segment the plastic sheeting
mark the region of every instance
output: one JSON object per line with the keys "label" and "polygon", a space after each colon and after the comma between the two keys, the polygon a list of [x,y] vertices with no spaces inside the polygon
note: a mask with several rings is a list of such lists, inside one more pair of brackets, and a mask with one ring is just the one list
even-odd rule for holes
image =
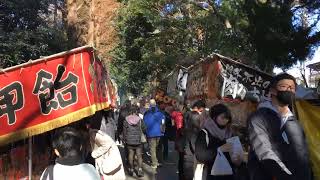
{"label": "plastic sheeting", "polygon": [[320,180],[320,127],[320,108],[319,106],[315,106],[306,101],[297,101],[296,104],[297,111],[298,113],[299,119],[304,129],[306,135],[309,148],[311,163],[312,161],[312,167],[314,175],[314,179],[316,180]]}

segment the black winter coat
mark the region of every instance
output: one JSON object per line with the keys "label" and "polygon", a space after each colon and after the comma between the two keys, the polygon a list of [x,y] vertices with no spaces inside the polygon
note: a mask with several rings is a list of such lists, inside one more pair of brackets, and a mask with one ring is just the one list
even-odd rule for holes
{"label": "black winter coat", "polygon": [[[260,108],[249,117],[248,122],[248,126],[251,150],[249,154],[248,164],[251,180],[270,180],[274,177],[278,180],[311,180],[311,169],[309,163],[309,156],[304,134],[303,130],[298,121],[290,116],[282,128],[281,129],[281,120],[278,113],[268,108]],[[289,175],[291,171],[292,175]]]}
{"label": "black winter coat", "polygon": [[[205,168],[207,168],[207,180],[234,180],[234,176],[233,175],[219,176],[214,176],[210,175],[211,170],[213,166],[215,159],[217,155],[217,150],[218,148],[227,142],[224,139],[223,141],[213,136],[207,130],[209,139],[208,147],[207,145],[205,132],[201,131],[200,131],[196,140],[195,145],[195,154],[196,158],[200,163],[204,163],[205,164]],[[224,154],[232,168],[234,169],[233,163],[231,162],[231,158],[229,154],[230,153],[224,153]]]}
{"label": "black winter coat", "polygon": [[200,126],[200,116],[197,112],[189,111],[184,114],[183,131],[184,135],[186,139],[185,143],[185,148],[190,148],[191,152],[194,153],[195,146],[195,142],[198,134],[201,129]]}
{"label": "black winter coat", "polygon": [[125,119],[129,114],[128,107],[122,107],[119,112],[118,120],[117,131],[118,135],[119,135],[123,133],[123,128],[125,120]]}

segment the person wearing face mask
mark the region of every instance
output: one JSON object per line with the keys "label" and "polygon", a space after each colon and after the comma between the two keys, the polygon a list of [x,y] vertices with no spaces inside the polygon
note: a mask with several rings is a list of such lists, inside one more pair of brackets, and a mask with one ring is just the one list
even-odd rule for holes
{"label": "person wearing face mask", "polygon": [[[195,147],[195,155],[198,162],[204,164],[204,169],[202,177],[207,180],[234,180],[234,168],[240,165],[242,161],[242,156],[239,154],[233,154],[232,149],[232,144],[225,141],[232,136],[231,125],[232,119],[230,110],[226,106],[222,104],[217,104],[210,108],[210,116],[203,126],[203,130],[200,131],[196,140]],[[211,170],[214,165],[219,166],[220,160],[216,160],[216,156],[222,156],[218,153],[222,153],[225,157],[233,171],[228,174],[223,175],[219,174],[212,174]]]}
{"label": "person wearing face mask", "polygon": [[162,149],[157,146],[159,146],[159,142],[161,137],[164,136],[165,128],[165,116],[159,109],[156,103],[155,99],[151,99],[150,102],[150,109],[146,112],[145,113],[143,119],[146,126],[146,133],[147,139],[150,149],[151,159],[152,163],[151,168],[156,169],[161,166],[162,156]]}
{"label": "person wearing face mask", "polygon": [[248,127],[250,143],[250,150],[248,160],[248,166],[250,174],[250,180],[308,180],[312,179],[311,170],[309,160],[309,155],[305,138],[304,131],[289,107],[293,105],[295,96],[295,92],[297,84],[294,77],[286,73],[282,73],[274,77],[271,82],[269,92],[271,96],[270,101],[263,102],[258,106],[258,110],[249,116],[248,121]]}

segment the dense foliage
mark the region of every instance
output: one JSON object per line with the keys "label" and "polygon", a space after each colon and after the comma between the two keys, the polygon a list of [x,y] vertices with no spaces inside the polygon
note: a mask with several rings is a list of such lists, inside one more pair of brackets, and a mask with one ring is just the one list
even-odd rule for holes
{"label": "dense foliage", "polygon": [[112,64],[112,70],[114,77],[122,88],[134,93],[140,93],[147,86],[146,82],[152,82],[163,78],[178,64],[187,66],[193,63],[201,57],[206,57],[209,53],[215,52],[238,59],[247,64],[254,65],[264,71],[271,72],[274,66],[286,68],[298,61],[303,61],[312,54],[320,39],[320,32],[315,28],[320,26],[318,19],[320,2],[309,0],[302,1],[242,0],[217,0],[213,1],[177,0],[173,1],[167,0],[122,0],[123,7],[119,13],[117,24],[120,42],[113,52],[114,58]]}
{"label": "dense foliage", "polygon": [[1,0],[0,3],[0,68],[5,68],[25,62],[31,59],[36,59],[41,56],[50,55],[65,50],[67,45],[67,40],[64,29],[63,22],[54,17],[58,16],[54,11],[59,5],[62,9],[64,1],[55,0]]}
{"label": "dense foliage", "polygon": [[[149,88],[152,83],[156,83],[162,80],[174,69],[176,64],[187,66],[212,53],[216,52],[254,66],[270,73],[275,66],[285,69],[298,61],[303,61],[312,56],[313,52],[319,46],[320,38],[319,23],[320,13],[320,1],[308,0],[290,0],[286,1],[270,0],[150,0],[118,0],[121,4],[115,24],[118,32],[119,42],[116,48],[112,52],[113,60],[111,64],[112,75],[122,90],[138,94]],[[0,68],[8,67],[47,55],[62,51],[75,46],[78,42],[74,42],[67,38],[75,34],[70,27],[66,27],[66,1],[62,0],[0,0]],[[81,21],[81,16],[77,16]]]}

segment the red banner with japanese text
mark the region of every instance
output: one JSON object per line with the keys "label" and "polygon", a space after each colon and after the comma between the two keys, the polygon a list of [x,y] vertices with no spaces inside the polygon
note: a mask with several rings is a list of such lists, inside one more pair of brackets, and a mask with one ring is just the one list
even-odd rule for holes
{"label": "red banner with japanese text", "polygon": [[86,46],[44,58],[6,69],[0,73],[0,146],[11,142],[45,132],[71,123],[93,114],[97,111],[102,109],[109,108],[114,102],[115,94],[114,89],[107,72],[100,61],[95,58],[93,48]]}

